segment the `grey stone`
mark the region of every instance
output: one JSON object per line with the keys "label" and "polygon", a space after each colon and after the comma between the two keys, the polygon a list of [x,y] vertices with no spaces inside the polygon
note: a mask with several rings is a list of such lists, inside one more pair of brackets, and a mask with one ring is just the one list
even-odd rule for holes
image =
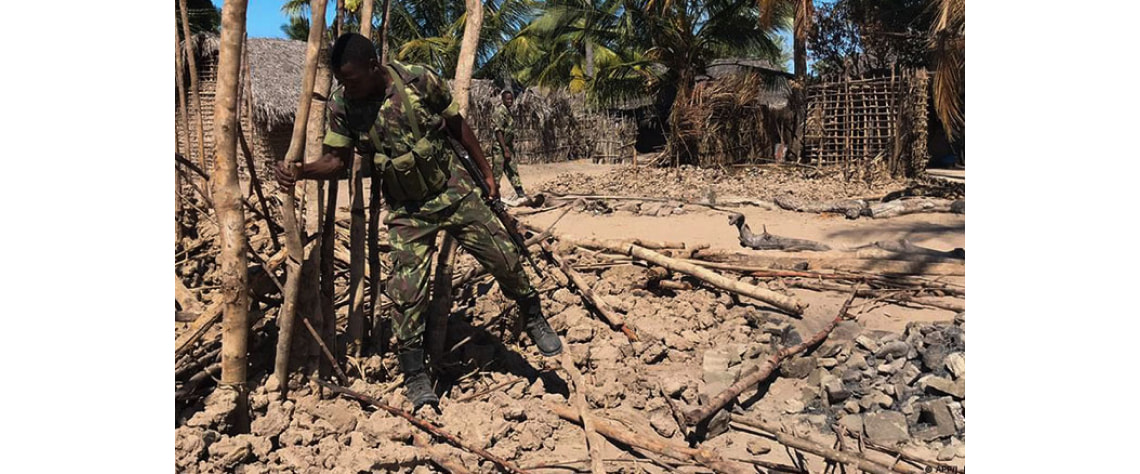
{"label": "grey stone", "polygon": [[892,375],[898,372],[908,361],[904,358],[896,358],[891,362],[880,364],[877,368],[877,372],[881,374]]}
{"label": "grey stone", "polygon": [[801,379],[806,378],[817,365],[817,359],[813,356],[795,357],[785,360],[780,367],[780,373],[789,378]]}
{"label": "grey stone", "polygon": [[832,378],[823,382],[823,387],[830,403],[834,404],[842,401],[850,397],[851,393],[846,389],[842,380]]}
{"label": "grey stone", "polygon": [[964,432],[965,428],[964,409],[961,403],[957,402],[951,402],[947,404],[954,422],[956,430]]}
{"label": "grey stone", "polygon": [[906,418],[903,414],[895,411],[882,411],[868,414],[864,418],[864,427],[867,437],[874,442],[891,445],[905,441],[910,438]]}
{"label": "grey stone", "polygon": [[956,352],[948,355],[945,359],[945,364],[948,371],[952,374],[954,378],[962,378],[965,374],[966,367],[965,362],[964,353]]}
{"label": "grey stone", "polygon": [[856,337],[854,342],[865,349],[869,351],[874,352],[878,350],[880,346],[878,342],[866,335],[861,335]]}
{"label": "grey stone", "polygon": [[860,353],[855,353],[850,356],[846,362],[846,366],[853,369],[860,370],[867,368],[868,364],[864,355]]}
{"label": "grey stone", "polygon": [[826,368],[830,368],[834,367],[838,365],[838,359],[831,357],[823,357],[818,360],[818,366]]}
{"label": "grey stone", "polygon": [[838,423],[843,427],[852,435],[857,437],[863,433],[864,428],[863,415],[849,414],[839,419]]}
{"label": "grey stone", "polygon": [[861,413],[862,409],[858,402],[854,400],[847,400],[843,405],[844,410],[845,410],[849,413],[854,414]]}
{"label": "grey stone", "polygon": [[965,399],[965,379],[963,378],[953,382],[945,378],[932,376],[927,376],[920,380],[920,385],[924,387],[928,392],[932,389],[936,392],[950,395],[958,399]]}
{"label": "grey stone", "polygon": [[945,358],[948,356],[949,352],[947,345],[940,343],[936,343],[927,345],[921,355],[923,365],[930,370],[939,370],[944,364]]}
{"label": "grey stone", "polygon": [[859,405],[866,410],[875,407],[890,408],[894,401],[891,397],[880,391],[874,390],[860,399]]}
{"label": "grey stone", "polygon": [[900,383],[906,385],[911,385],[917,380],[922,373],[912,362],[906,362],[900,370],[888,378],[889,381],[893,383]]}
{"label": "grey stone", "polygon": [[956,448],[951,446],[947,446],[940,450],[937,455],[937,461],[951,461],[955,456],[957,452]]}
{"label": "grey stone", "polygon": [[918,425],[925,425],[925,428],[921,429],[914,436],[924,441],[929,441],[954,435],[957,430],[948,404],[950,400],[945,398],[915,404],[919,412]]}
{"label": "grey stone", "polygon": [[864,377],[864,373],[861,371],[848,369],[842,373],[841,378],[844,382],[849,383],[857,383]]}
{"label": "grey stone", "polygon": [[911,347],[904,341],[894,340],[883,344],[874,352],[877,358],[903,358],[910,351]]}
{"label": "grey stone", "polygon": [[837,324],[827,338],[831,341],[840,342],[853,341],[862,332],[862,328],[856,321],[848,320]]}

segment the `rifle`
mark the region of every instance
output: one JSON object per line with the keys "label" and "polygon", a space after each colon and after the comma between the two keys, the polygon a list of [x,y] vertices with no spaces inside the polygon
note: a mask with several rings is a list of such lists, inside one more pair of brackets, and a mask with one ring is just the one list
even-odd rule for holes
{"label": "rifle", "polygon": [[[544,277],[543,273],[533,259],[532,255],[527,247],[524,239],[518,230],[518,224],[514,217],[510,215],[501,199],[497,198],[487,203],[490,208],[504,226],[511,240],[530,264],[535,271],[540,277]],[[447,141],[452,150],[456,154],[457,158],[479,187],[483,194],[484,198],[490,196],[491,192],[480,169],[471,159],[465,151],[457,147],[449,137]]]}

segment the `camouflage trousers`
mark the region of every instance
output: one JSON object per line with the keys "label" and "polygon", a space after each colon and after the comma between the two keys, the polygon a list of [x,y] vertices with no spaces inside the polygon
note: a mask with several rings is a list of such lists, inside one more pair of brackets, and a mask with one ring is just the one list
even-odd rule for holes
{"label": "camouflage trousers", "polygon": [[[496,183],[499,183],[505,171],[509,181],[517,193],[521,192],[523,186],[520,178],[515,159],[506,162],[503,151],[497,144],[492,148],[491,163],[493,177]],[[512,156],[514,154],[512,149]]]}
{"label": "camouflage trousers", "polygon": [[429,300],[429,272],[439,230],[445,230],[498,281],[501,290],[509,299],[518,300],[536,293],[522,267],[519,254],[503,225],[476,193],[470,193],[454,205],[434,213],[391,213],[386,220],[392,252],[392,269],[387,285],[387,291],[396,308],[391,323],[400,347],[414,347],[421,344],[426,327],[426,316]]}

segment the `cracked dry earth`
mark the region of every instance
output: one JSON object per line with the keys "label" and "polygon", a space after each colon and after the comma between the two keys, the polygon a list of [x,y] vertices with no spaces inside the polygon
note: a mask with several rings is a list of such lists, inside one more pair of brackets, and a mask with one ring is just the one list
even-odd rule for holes
{"label": "cracked dry earth", "polygon": [[[428,409],[416,413],[457,436],[533,472],[589,472],[589,456],[581,426],[558,418],[547,406],[569,406],[571,391],[582,389],[591,412],[645,436],[685,443],[685,434],[670,405],[686,411],[698,406],[780,349],[807,339],[835,317],[847,294],[790,288],[778,279],[741,277],[743,281],[795,296],[810,305],[802,318],[786,316],[758,301],[733,295],[677,273],[668,277],[693,289],[671,291],[649,284],[652,267],[564,246],[560,248],[596,292],[622,314],[641,340],[632,343],[585,308],[579,295],[560,285],[544,262],[545,279],[534,278],[546,312],[584,378],[585,387],[574,388],[559,358],[543,358],[524,336],[521,342],[512,327],[513,307],[487,276],[457,290],[446,347],[452,349],[438,365],[440,414]],[[730,410],[745,417],[776,424],[787,434],[857,453],[888,466],[896,457],[871,448],[881,446],[962,469],[965,462],[965,314],[925,307],[871,304],[859,297],[850,313],[856,317],[841,323],[822,344],[807,354],[787,360],[770,380],[744,392]],[[412,440],[420,431],[401,419],[346,398],[319,394],[297,375],[284,402],[272,400],[266,389],[268,375],[255,370],[251,395],[252,427],[250,434],[230,435],[230,401],[221,390],[176,414],[175,445],[176,471],[190,473],[444,472]],[[599,217],[586,209],[569,213],[554,234],[613,238],[613,219],[623,219],[624,236],[701,243],[742,253],[732,228],[699,211],[661,216],[622,211]],[[863,223],[777,211],[754,210],[789,235],[808,238],[857,239],[904,236],[936,248],[964,246],[964,216],[937,215],[903,216],[876,230]],[[820,456],[786,449],[773,438],[740,426],[713,422],[698,445],[738,462],[743,472],[782,472],[769,466],[799,463],[813,474],[830,469]],[[394,354],[368,356],[350,368],[351,388],[403,409],[411,409],[399,386]],[[606,440],[600,447],[606,472],[707,472],[711,471]],[[572,193],[596,192],[572,187],[574,180],[606,178],[613,168],[578,164],[584,175],[562,175],[568,164],[520,166],[524,178]],[[496,472],[492,463],[436,439],[431,448],[474,472]],[[522,219],[539,227],[550,225],[554,212]],[[459,254],[457,276],[476,264],[469,255]],[[945,283],[964,285],[963,277],[941,277]],[[924,469],[899,462],[910,473]],[[930,225],[950,229],[932,233]]]}

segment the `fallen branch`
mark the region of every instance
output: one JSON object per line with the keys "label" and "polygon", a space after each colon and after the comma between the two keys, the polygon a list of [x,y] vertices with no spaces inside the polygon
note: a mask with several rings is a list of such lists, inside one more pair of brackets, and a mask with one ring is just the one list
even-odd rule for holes
{"label": "fallen branch", "polygon": [[418,418],[403,410],[388,405],[374,398],[354,391],[350,389],[331,384],[317,379],[316,382],[323,387],[335,393],[341,394],[371,405],[406,420],[415,426],[433,435],[443,439],[455,446],[481,456],[502,469],[512,473],[521,474],[527,472],[517,468],[513,463],[502,459],[445,431],[434,424]]}
{"label": "fallen branch", "polygon": [[615,310],[599,297],[595,295],[580,273],[571,268],[563,257],[543,241],[542,247],[546,254],[553,262],[557,268],[577,289],[579,295],[585,304],[595,309],[606,321],[610,327],[622,331],[631,342],[639,340],[633,330],[625,324],[624,317]]}
{"label": "fallen branch", "polygon": [[421,434],[417,433],[412,433],[413,441],[414,445],[421,449],[436,465],[452,474],[467,474],[469,471],[455,459],[444,455],[432,447],[427,438]]}
{"label": "fallen branch", "polygon": [[571,243],[583,247],[607,250],[617,253],[628,255],[648,261],[674,271],[684,273],[697,278],[719,288],[753,298],[762,301],[793,315],[802,315],[807,305],[792,297],[780,294],[773,291],[723,276],[684,260],[670,258],[638,246],[622,242],[602,241],[593,239],[571,241]]}
{"label": "fallen branch", "polygon": [[302,322],[309,332],[314,341],[317,343],[329,363],[335,371],[339,379],[344,383],[348,383],[348,377],[338,365],[335,358],[322,339],[318,332],[312,326],[307,317],[302,317]]}
{"label": "fallen branch", "polygon": [[843,214],[850,219],[855,219],[859,217],[868,206],[866,201],[854,199],[845,199],[829,201],[809,201],[792,196],[780,196],[775,199],[776,205],[786,210],[809,213],[836,213]]}
{"label": "fallen branch", "polygon": [[872,273],[880,275],[928,275],[965,276],[965,267],[960,261],[948,262],[932,262],[889,260],[871,260],[852,258],[806,257],[776,256],[719,252],[702,252],[699,259],[685,259],[684,261],[705,267],[743,272],[782,270],[792,270],[801,271],[809,269]]}
{"label": "fallen branch", "polygon": [[695,426],[700,424],[734,400],[745,390],[758,384],[769,377],[780,364],[784,360],[820,343],[827,337],[837,324],[847,316],[848,308],[856,296],[856,291],[853,290],[851,295],[842,306],[835,318],[811,338],[797,345],[785,348],[768,358],[765,363],[748,374],[742,374],[740,380],[710,399],[703,407],[699,407],[689,412],[686,416],[688,422]]}
{"label": "fallen branch", "polygon": [[581,373],[577,368],[569,351],[563,351],[561,355],[562,365],[569,375],[572,381],[574,389],[571,399],[576,408],[581,419],[590,460],[590,468],[593,474],[602,474],[606,472],[602,463],[600,447],[600,440],[594,426],[594,421],[588,410],[585,397],[585,384]]}
{"label": "fallen branch", "polygon": [[762,234],[758,235],[753,234],[749,227],[745,222],[745,217],[741,214],[734,214],[729,217],[729,224],[738,228],[740,246],[758,250],[807,251],[826,251],[832,249],[824,244],[810,240],[778,236],[769,234],[764,225]]}
{"label": "fallen branch", "polygon": [[890,474],[894,472],[907,473],[913,473],[918,472],[908,469],[904,469],[900,466],[890,467],[853,453],[838,451],[812,441],[792,436],[782,432],[775,426],[755,420],[750,420],[735,414],[730,414],[730,422],[770,433],[776,437],[777,442],[790,447],[815,454],[836,462],[854,465],[860,470],[876,474]]}
{"label": "fallen branch", "polygon": [[[918,289],[890,290],[860,289],[856,292],[858,297],[871,298],[880,298],[888,302],[910,303],[958,312],[965,311],[965,305],[953,302],[947,302],[918,297],[915,293],[924,290]],[[789,287],[809,289],[819,291],[839,291],[843,292],[850,291],[850,288],[837,284],[824,281],[800,281],[788,281],[783,284]],[[897,293],[885,295],[883,293],[893,291]]]}
{"label": "fallen branch", "polygon": [[[710,450],[698,448],[691,448],[687,446],[673,443],[666,440],[637,433],[617,424],[597,416],[592,416],[596,431],[606,437],[625,445],[642,449],[674,459],[682,461],[695,461],[718,472],[735,473],[743,473],[747,471],[722,460],[718,454]],[[575,423],[582,423],[578,413],[574,408],[548,403],[543,405],[549,410],[562,418]]]}
{"label": "fallen branch", "polygon": [[954,201],[946,199],[928,198],[914,198],[910,199],[902,199],[870,205],[865,213],[876,219],[885,218],[917,213],[934,213],[939,212],[964,214],[964,199]]}
{"label": "fallen branch", "polygon": [[493,392],[502,389],[512,386],[517,383],[528,379],[520,377],[497,384],[480,392],[475,393],[456,399],[455,402],[459,403],[469,401],[475,399]]}

